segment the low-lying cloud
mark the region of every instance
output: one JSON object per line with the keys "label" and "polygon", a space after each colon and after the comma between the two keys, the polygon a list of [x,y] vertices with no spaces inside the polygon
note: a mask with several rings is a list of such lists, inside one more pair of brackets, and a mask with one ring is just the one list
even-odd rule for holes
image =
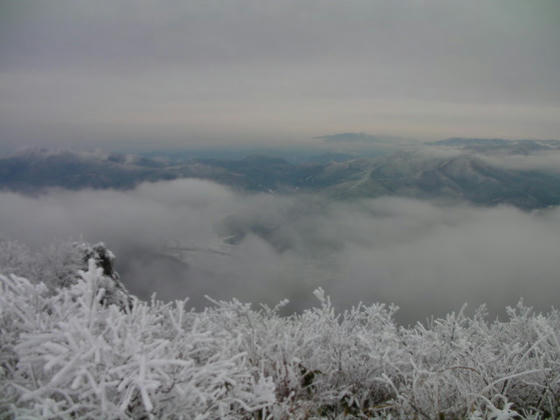
{"label": "low-lying cloud", "polygon": [[488,164],[499,168],[524,171],[533,171],[560,172],[560,150],[554,149],[543,151],[535,151],[525,154],[518,153],[496,152],[488,151],[484,153],[480,152],[464,150],[459,148],[440,146],[438,147],[431,146],[419,148],[416,152],[427,158],[437,158],[442,159],[470,155],[482,160]]}
{"label": "low-lying cloud", "polygon": [[544,152],[537,152],[526,155],[516,154],[518,155],[494,156],[480,156],[489,163],[495,166],[503,167],[507,169],[524,170],[541,170],[555,172],[560,172],[560,151],[556,150],[552,150]]}
{"label": "low-lying cloud", "polygon": [[274,303],[286,297],[292,301],[291,309],[299,309],[313,302],[311,291],[318,286],[323,286],[341,308],[359,302],[384,301],[398,303],[400,320],[409,322],[458,308],[466,301],[473,307],[486,302],[492,312],[515,303],[521,298],[540,309],[547,309],[558,301],[557,273],[560,267],[560,210],[555,208],[529,213],[510,207],[478,208],[467,205],[444,206],[424,201],[392,197],[346,202],[329,201],[319,196],[305,195],[280,196],[265,194],[240,194],[211,182],[196,180],[178,180],[141,185],[132,191],[69,191],[55,190],[36,198],[10,193],[0,193],[0,234],[36,246],[71,238],[105,242],[117,255],[118,269],[130,290],[145,298],[155,291],[161,298],[170,299],[190,296],[192,304],[201,308],[205,294],[215,297]]}

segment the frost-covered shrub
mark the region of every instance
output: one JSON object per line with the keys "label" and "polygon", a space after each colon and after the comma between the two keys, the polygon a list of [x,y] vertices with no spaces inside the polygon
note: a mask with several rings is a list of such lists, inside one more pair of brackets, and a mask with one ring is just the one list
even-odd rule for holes
{"label": "frost-covered shrub", "polygon": [[87,268],[89,258],[88,251],[97,248],[106,248],[101,243],[94,246],[87,244],[67,241],[48,245],[35,252],[25,245],[15,241],[0,239],[0,272],[6,275],[13,274],[24,277],[33,282],[41,282],[51,289],[68,286],[75,283],[79,277],[78,270]]}
{"label": "frost-covered shrub", "polygon": [[[230,345],[230,336],[200,329],[195,315],[184,311],[184,303],[176,302],[171,304],[134,302],[130,310],[124,311],[115,304],[102,304],[107,279],[91,260],[89,271],[82,273],[82,280],[69,288],[60,289],[60,293],[50,296],[42,285],[34,285],[20,277],[1,277],[2,291],[0,302],[2,309],[2,351],[11,356],[3,361],[2,394],[8,397],[3,403],[15,417],[51,418],[76,416],[82,418],[160,418],[164,417],[189,418],[225,418],[234,414],[249,413],[271,404],[274,399],[274,384],[264,376],[252,375],[246,367],[246,355],[235,351]],[[4,338],[4,328],[11,332]]]}
{"label": "frost-covered shrub", "polygon": [[35,273],[31,268],[35,264],[36,260],[28,247],[21,243],[16,241],[12,241],[0,238],[0,272],[7,274],[15,274],[29,278],[34,277]]}
{"label": "frost-covered shrub", "polygon": [[0,277],[0,417],[17,418],[198,418],[265,419],[357,418],[462,418],[511,419],[558,418],[560,395],[560,313],[536,314],[522,303],[507,310],[508,320],[490,322],[483,307],[468,317],[464,310],[433,321],[406,328],[396,324],[393,317],[397,308],[381,304],[361,305],[338,314],[321,288],[316,291],[318,306],[290,316],[279,316],[280,306],[255,308],[239,301],[209,301],[209,307],[200,312],[189,310],[185,301],[166,303],[156,300],[142,302],[128,294],[111,268],[112,254],[88,245],[80,252],[90,258],[87,270],[82,270],[71,284],[49,289],[42,283],[13,275]]}

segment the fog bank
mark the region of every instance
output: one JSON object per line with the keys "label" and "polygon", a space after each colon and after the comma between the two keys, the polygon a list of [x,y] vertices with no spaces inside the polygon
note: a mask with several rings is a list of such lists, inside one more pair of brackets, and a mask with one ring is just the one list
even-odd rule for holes
{"label": "fog bank", "polygon": [[558,254],[560,247],[560,211],[557,207],[530,214],[510,207],[478,208],[467,205],[442,205],[418,200],[389,197],[349,202],[337,202],[310,195],[277,196],[266,194],[240,194],[211,182],[196,180],[178,180],[141,185],[132,191],[70,191],[55,190],[36,198],[10,193],[0,193],[0,235],[35,246],[71,238],[105,242],[117,255],[117,264],[125,283],[133,293],[146,297],[155,292],[164,300],[188,296],[198,308],[205,304],[203,296],[275,303],[286,297],[292,301],[290,309],[297,310],[313,302],[311,291],[321,285],[340,307],[347,307],[358,302],[384,301],[398,303],[400,320],[409,322],[458,308],[466,301],[473,307],[486,302],[492,312],[517,302],[520,297],[540,309],[547,309],[558,301],[557,275],[560,265]]}

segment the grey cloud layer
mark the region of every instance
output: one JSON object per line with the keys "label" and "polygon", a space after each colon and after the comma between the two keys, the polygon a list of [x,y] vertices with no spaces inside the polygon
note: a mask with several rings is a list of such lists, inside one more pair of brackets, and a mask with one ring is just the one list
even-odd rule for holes
{"label": "grey cloud layer", "polygon": [[72,143],[100,141],[130,143],[149,140],[177,144],[288,140],[330,132],[363,131],[432,138],[452,135],[518,137],[556,137],[558,133],[560,82],[557,69],[560,65],[558,18],[560,7],[557,1],[528,2],[517,0],[486,2],[444,1],[416,1],[392,2],[365,0],[339,1],[302,0],[276,1],[260,0],[151,2],[147,1],[97,2],[68,1],[32,2],[3,2],[0,17],[0,143]]}
{"label": "grey cloud layer", "polygon": [[555,151],[540,152],[527,155],[513,155],[497,157],[487,156],[481,157],[491,164],[505,168],[523,170],[540,170],[556,172],[560,171],[560,151],[553,150]]}
{"label": "grey cloud layer", "polygon": [[[556,303],[559,296],[557,285],[558,260],[557,251],[560,247],[560,210],[555,208],[536,213],[525,213],[509,207],[486,209],[463,206],[440,206],[427,202],[397,198],[384,198],[348,203],[327,202],[311,196],[238,195],[220,186],[202,181],[182,180],[143,185],[130,192],[100,191],[54,191],[37,199],[8,193],[0,193],[0,224],[3,235],[35,245],[82,235],[88,241],[103,240],[117,252],[125,281],[132,291],[148,297],[154,291],[166,299],[190,295],[194,304],[202,305],[204,293],[221,298],[237,297],[246,300],[274,303],[285,297],[292,299],[292,309],[300,308],[313,300],[310,292],[319,285],[325,288],[339,305],[346,306],[362,301],[390,301],[401,305],[400,318],[409,321],[457,308],[464,302],[476,305],[486,302],[493,311],[524,297],[527,303],[546,308]],[[183,253],[184,263],[165,255],[164,245],[174,244],[174,239],[192,250]],[[221,245],[221,237],[229,233],[238,234],[239,243],[228,248]],[[214,251],[226,250],[226,255]]]}

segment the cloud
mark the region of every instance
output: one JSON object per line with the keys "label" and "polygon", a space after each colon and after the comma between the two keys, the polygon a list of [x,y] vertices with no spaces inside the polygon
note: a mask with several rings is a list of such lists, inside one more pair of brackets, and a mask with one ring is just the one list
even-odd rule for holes
{"label": "cloud", "polygon": [[490,164],[508,169],[523,170],[541,170],[555,172],[560,172],[560,151],[554,150],[544,152],[536,152],[531,154],[525,155],[488,156],[480,156]]}
{"label": "cloud", "polygon": [[240,194],[210,182],[195,179],[143,184],[131,191],[53,191],[35,198],[9,193],[0,193],[0,234],[35,246],[81,236],[88,241],[105,241],[117,254],[118,268],[131,291],[145,297],[156,291],[164,300],[190,296],[194,305],[201,308],[205,293],[218,298],[236,298],[257,302],[274,303],[287,296],[292,302],[290,309],[297,310],[313,302],[311,291],[318,286],[324,287],[341,309],[362,301],[394,302],[401,306],[400,320],[409,322],[456,309],[466,301],[475,306],[485,302],[493,312],[524,297],[527,303],[545,310],[558,301],[557,275],[559,267],[557,252],[560,247],[560,208],[528,213],[509,207],[479,208],[463,205],[444,206],[424,201],[390,197],[350,202],[334,202],[312,195],[275,196],[264,194]]}
{"label": "cloud", "polygon": [[350,133],[341,133],[329,135],[325,135],[316,137],[316,138],[328,143],[359,143],[363,144],[378,143],[386,143],[402,141],[404,139],[397,137],[393,136],[381,135],[375,135],[364,133]]}
{"label": "cloud", "polygon": [[514,153],[508,150],[494,151],[491,148],[485,153],[475,151],[463,150],[457,147],[439,146],[423,146],[414,149],[417,154],[429,158],[435,158],[444,159],[470,155],[482,160],[488,164],[497,167],[506,169],[527,171],[534,170],[553,172],[560,172],[560,150],[552,149],[544,151],[530,151],[526,154]]}
{"label": "cloud", "polygon": [[470,2],[353,0],[349,2],[314,0],[237,0],[229,2],[170,1],[162,4],[142,0],[111,2],[80,2],[55,0],[48,2],[2,2],[0,24],[0,146],[28,144],[92,144],[118,148],[158,140],[158,145],[217,145],[246,142],[270,145],[275,140],[299,142],[322,133],[352,131],[380,132],[409,137],[440,138],[450,135],[552,137],[558,133],[560,86],[558,70],[560,62],[557,2],[497,1],[474,5]]}

